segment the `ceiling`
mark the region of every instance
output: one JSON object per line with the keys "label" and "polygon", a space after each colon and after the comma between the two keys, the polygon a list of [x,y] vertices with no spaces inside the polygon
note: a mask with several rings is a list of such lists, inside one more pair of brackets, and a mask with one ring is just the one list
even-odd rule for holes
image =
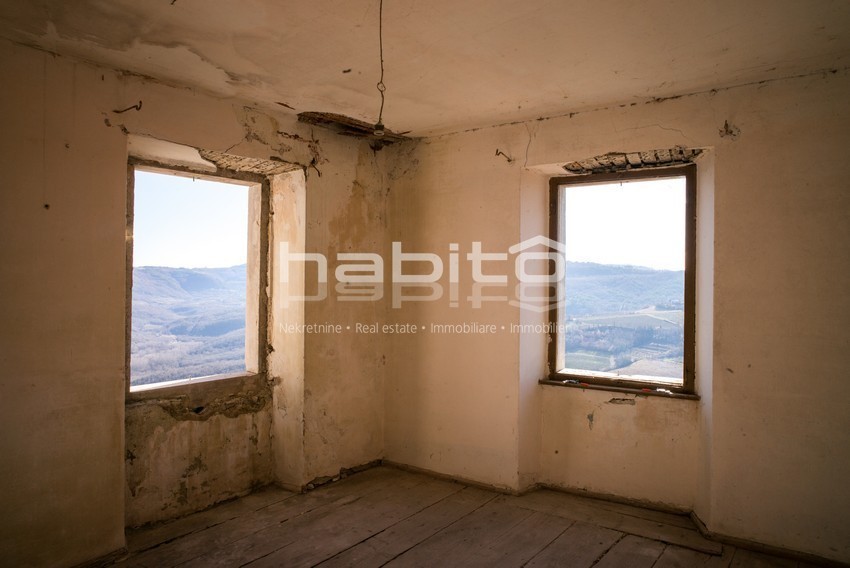
{"label": "ceiling", "polygon": [[[694,92],[850,65],[850,3],[845,0],[607,0],[386,0],[384,4],[384,52],[387,93],[384,122],[392,130],[428,135]],[[227,96],[235,96],[290,112],[319,111],[343,114],[374,123],[381,103],[375,85],[379,77],[378,0],[0,0],[0,37]]]}

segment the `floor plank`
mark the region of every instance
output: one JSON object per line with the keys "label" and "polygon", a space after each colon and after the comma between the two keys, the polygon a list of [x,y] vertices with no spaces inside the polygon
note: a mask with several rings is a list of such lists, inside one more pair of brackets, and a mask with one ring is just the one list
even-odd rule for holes
{"label": "floor plank", "polygon": [[730,547],[724,547],[723,554],[720,556],[706,554],[673,545],[668,545],[656,563],[653,568],[729,568],[735,551]]}
{"label": "floor plank", "polygon": [[609,550],[595,566],[595,568],[651,568],[664,550],[665,545],[658,541],[632,535],[626,535]]}
{"label": "floor plank", "polygon": [[731,563],[731,568],[797,568],[798,562],[789,559],[785,559],[743,549],[738,549],[735,553]]}
{"label": "floor plank", "polygon": [[722,551],[722,546],[703,537],[696,529],[695,525],[690,529],[675,525],[671,525],[638,517],[599,507],[592,500],[579,498],[564,493],[548,490],[541,490],[518,497],[512,498],[517,506],[523,507],[577,521],[581,521],[622,532],[681,546],[709,554],[719,555]]}
{"label": "floor plank", "polygon": [[352,567],[366,567],[381,566],[416,545],[497,497],[493,492],[471,487],[467,487],[462,490],[449,496],[370,538],[342,552],[319,565],[323,568]]}
{"label": "floor plank", "polygon": [[477,554],[474,561],[464,565],[485,567],[504,568],[522,566],[538,554],[567,530],[574,523],[564,519],[536,512],[487,545],[472,547]]}
{"label": "floor plank", "polygon": [[287,566],[358,567],[459,566],[547,568],[557,566],[584,568],[696,567],[703,568],[800,568],[797,562],[710,542],[685,522],[687,518],[545,490],[517,497],[393,468],[379,466],[301,495],[274,489],[265,490],[176,521],[128,533],[130,555],[116,564],[120,568],[145,568],[241,566]]}
{"label": "floor plank", "polygon": [[278,502],[248,514],[146,551],[141,554],[132,556],[128,562],[128,568],[171,568],[223,547],[255,533],[267,527],[320,508],[345,502],[371,492],[380,491],[385,484],[395,482],[399,479],[395,471],[388,468],[373,468],[341,481],[303,495],[299,495],[294,499]]}
{"label": "floor plank", "polygon": [[552,491],[562,494],[566,500],[572,500],[577,503],[590,504],[599,508],[647,520],[689,529],[694,529],[694,523],[687,514],[660,511],[622,503],[589,497],[574,493],[559,491],[553,489]]}
{"label": "floor plank", "polygon": [[588,568],[618,541],[624,534],[619,532],[580,522],[576,522],[530,561],[525,567],[530,568],[559,568],[565,566],[577,568]]}
{"label": "floor plank", "polygon": [[308,513],[255,534],[223,549],[197,559],[185,566],[203,568],[220,566],[245,565],[256,568],[285,566],[290,567],[313,566],[368,538],[448,496],[463,489],[460,484],[419,476],[410,475],[386,486],[380,491],[370,493],[342,505]]}
{"label": "floor plank", "polygon": [[127,530],[127,547],[130,552],[139,552],[186,535],[208,528],[290,498],[297,494],[275,487],[269,487],[255,492],[238,499],[232,500],[209,509],[168,522],[141,529]]}
{"label": "floor plank", "polygon": [[532,515],[532,511],[521,509],[507,505],[502,498],[497,498],[398,557],[386,566],[391,567],[432,566],[436,564],[443,564],[445,559],[451,558],[454,564],[463,565],[474,560],[474,554],[471,549],[472,545],[485,546],[511,528]]}

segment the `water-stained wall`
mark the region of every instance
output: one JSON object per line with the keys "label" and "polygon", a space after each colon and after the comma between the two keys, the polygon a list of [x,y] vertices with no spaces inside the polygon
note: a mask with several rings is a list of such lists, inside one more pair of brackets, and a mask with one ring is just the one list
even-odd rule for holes
{"label": "water-stained wall", "polygon": [[[244,383],[228,392],[209,391],[184,397],[167,394],[124,400],[125,261],[128,134],[244,157],[289,162],[309,171],[308,186],[323,209],[314,211],[308,238],[335,251],[366,240],[380,241],[381,225],[373,226],[372,193],[377,191],[374,155],[361,152],[358,143],[298,124],[295,117],[257,108],[248,102],[220,98],[3,42],[0,51],[6,87],[0,95],[4,128],[0,200],[3,310],[0,392],[0,416],[5,434],[0,441],[0,490],[8,512],[0,523],[0,554],[13,564],[68,566],[120,551],[124,544],[124,528],[185,514],[279,479],[279,464],[298,456],[308,464],[295,484],[379,458],[382,446],[381,383],[374,356],[351,347],[340,349],[336,360],[318,356],[309,361],[319,387],[309,385],[308,411],[332,417],[300,418],[312,443],[274,457],[279,432],[273,426],[299,407],[282,404],[274,387],[297,379],[290,374],[268,374],[269,384]],[[323,349],[331,353],[335,342],[329,341]],[[332,317],[330,310],[310,317]]]}

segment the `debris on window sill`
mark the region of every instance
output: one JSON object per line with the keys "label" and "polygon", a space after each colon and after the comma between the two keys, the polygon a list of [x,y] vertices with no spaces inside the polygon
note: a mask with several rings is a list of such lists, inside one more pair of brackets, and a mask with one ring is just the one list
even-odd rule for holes
{"label": "debris on window sill", "polygon": [[647,396],[657,396],[669,398],[692,400],[700,400],[699,395],[695,394],[674,391],[668,388],[656,387],[648,387],[638,388],[613,384],[603,384],[586,382],[579,379],[567,377],[548,377],[539,381],[540,385],[560,386],[572,388],[581,388],[581,389],[628,393]]}

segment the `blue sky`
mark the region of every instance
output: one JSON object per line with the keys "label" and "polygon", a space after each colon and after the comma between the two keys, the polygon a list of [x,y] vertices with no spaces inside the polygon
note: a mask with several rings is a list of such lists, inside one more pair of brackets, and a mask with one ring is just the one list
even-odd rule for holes
{"label": "blue sky", "polygon": [[686,188],[684,177],[666,179],[602,184],[567,185],[564,191],[564,219],[566,255],[567,260],[608,264],[624,264],[671,270],[684,270],[685,258],[685,210]]}
{"label": "blue sky", "polygon": [[[234,266],[247,263],[248,186],[136,170],[133,266],[160,266],[194,268]],[[684,270],[685,200],[685,181],[683,177],[634,182],[567,186],[564,191],[565,211],[564,217],[566,256],[568,260],[615,264],[626,264],[673,270]]]}
{"label": "blue sky", "polygon": [[134,215],[134,243],[133,266],[159,266],[192,268],[207,267],[225,267],[245,264],[247,257],[248,186],[239,185],[136,170],[134,189],[135,198]]}

